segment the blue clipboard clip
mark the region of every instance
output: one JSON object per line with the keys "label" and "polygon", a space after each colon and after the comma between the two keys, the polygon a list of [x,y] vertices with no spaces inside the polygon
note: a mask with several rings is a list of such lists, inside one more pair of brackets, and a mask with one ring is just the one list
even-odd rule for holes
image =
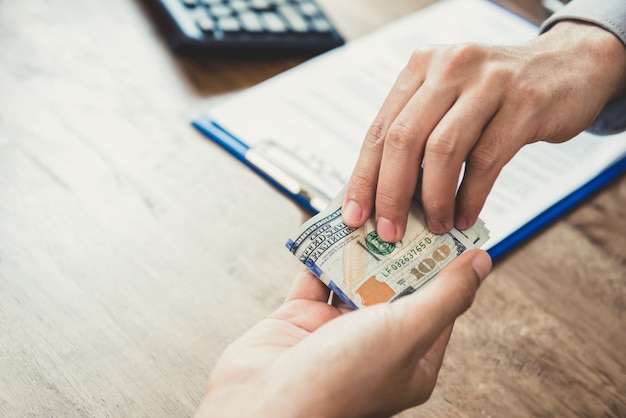
{"label": "blue clipboard clip", "polygon": [[237,138],[214,121],[208,115],[204,114],[193,120],[192,125],[262,177],[283,193],[294,200],[311,213],[316,214],[325,208],[331,200],[331,198],[301,178],[289,173],[274,160],[267,157],[266,153],[255,147],[251,147]]}

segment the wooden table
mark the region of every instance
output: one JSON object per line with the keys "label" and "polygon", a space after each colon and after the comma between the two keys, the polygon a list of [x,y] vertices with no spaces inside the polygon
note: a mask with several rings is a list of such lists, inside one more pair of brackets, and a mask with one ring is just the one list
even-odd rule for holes
{"label": "wooden table", "polygon": [[[4,0],[0,5],[0,416],[190,416],[199,403],[210,368],[226,345],[280,304],[298,265],[282,243],[308,215],[191,127],[189,121],[217,100],[299,63],[301,59],[259,60],[194,59],[175,56],[167,49],[149,1]],[[624,176],[500,261],[480,292],[472,309],[457,322],[437,389],[428,404],[400,416],[626,416],[626,180]],[[427,0],[321,0],[346,36],[351,40],[397,17],[432,2]],[[538,2],[519,0],[514,6],[539,19]]]}

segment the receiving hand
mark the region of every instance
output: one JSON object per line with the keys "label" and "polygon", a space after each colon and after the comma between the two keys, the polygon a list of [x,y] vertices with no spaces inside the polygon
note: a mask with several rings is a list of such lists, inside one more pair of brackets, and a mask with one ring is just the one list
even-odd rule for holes
{"label": "receiving hand", "polygon": [[304,267],[297,276],[284,304],[268,318],[260,322],[227,348],[212,372],[205,397],[197,413],[197,417],[336,417],[387,416],[427,401],[434,387],[454,321],[469,307],[480,284],[491,269],[491,260],[484,251],[474,250],[460,256],[449,265],[430,283],[420,291],[391,303],[380,304],[354,311],[341,305],[328,305],[329,289]]}
{"label": "receiving hand", "polygon": [[[448,232],[453,226],[463,230],[474,224],[495,181],[504,165],[526,144],[538,141],[559,142],[568,140],[588,127],[609,100],[623,93],[626,85],[626,49],[614,35],[594,25],[566,21],[557,24],[547,32],[526,45],[506,47],[502,46],[461,45],[418,48],[400,74],[368,132],[348,186],[343,211],[344,223],[354,227],[361,226],[375,209],[378,235],[385,241],[395,242],[403,238],[410,203],[421,175],[421,199],[429,228],[434,233]],[[460,187],[456,190],[464,162],[465,169]]]}

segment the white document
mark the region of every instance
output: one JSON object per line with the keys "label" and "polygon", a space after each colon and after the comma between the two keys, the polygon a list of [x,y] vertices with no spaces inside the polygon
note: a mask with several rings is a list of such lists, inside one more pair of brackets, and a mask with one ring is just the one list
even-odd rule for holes
{"label": "white document", "polygon": [[[252,149],[246,154],[250,161],[284,185],[289,182],[305,185],[311,195],[325,202],[330,201],[347,182],[357,158],[365,134],[396,77],[407,62],[413,50],[422,45],[474,42],[494,44],[518,44],[533,38],[539,33],[537,26],[487,0],[444,0],[390,24],[378,31],[318,57],[241,93],[209,110],[208,117]],[[492,191],[480,216],[491,231],[491,237],[484,248],[489,249],[542,213],[546,209],[578,189],[608,166],[626,157],[626,134],[598,137],[585,133],[564,144],[539,143],[524,147],[503,170]]]}

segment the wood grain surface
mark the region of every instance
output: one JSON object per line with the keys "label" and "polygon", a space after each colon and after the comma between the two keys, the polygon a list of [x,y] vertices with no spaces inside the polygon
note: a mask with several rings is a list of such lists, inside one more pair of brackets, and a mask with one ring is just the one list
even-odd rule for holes
{"label": "wood grain surface", "polygon": [[[206,140],[190,126],[190,119],[221,99],[301,62],[304,58],[264,60],[192,58],[173,55],[165,43],[159,19],[149,1],[4,0],[0,2],[0,417],[190,416],[199,404],[210,369],[225,346],[280,304],[298,265],[282,244],[308,215],[216,145]],[[429,403],[399,416],[451,417],[626,416],[626,178],[622,177],[518,248],[500,262],[479,293],[472,309],[457,321],[436,391]],[[372,0],[320,0],[346,37],[352,40],[398,17],[434,1]],[[538,21],[542,18],[538,1],[511,0],[507,3]]]}

